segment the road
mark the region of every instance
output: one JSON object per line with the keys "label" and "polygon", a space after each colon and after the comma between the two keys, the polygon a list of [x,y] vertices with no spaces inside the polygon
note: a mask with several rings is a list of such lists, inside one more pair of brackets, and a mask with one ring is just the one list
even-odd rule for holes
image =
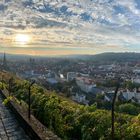
{"label": "road", "polygon": [[21,127],[19,123],[16,119],[15,115],[10,111],[10,109],[4,105],[2,104],[3,100],[2,95],[0,95],[0,140],[30,140],[28,136],[25,133]]}

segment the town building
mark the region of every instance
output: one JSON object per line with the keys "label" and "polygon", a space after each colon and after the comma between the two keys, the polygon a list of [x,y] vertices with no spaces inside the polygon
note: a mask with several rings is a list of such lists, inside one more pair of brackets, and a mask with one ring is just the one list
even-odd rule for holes
{"label": "town building", "polygon": [[75,72],[68,72],[67,75],[67,81],[71,81],[75,79],[77,77],[77,73]]}
{"label": "town building", "polygon": [[92,79],[84,77],[77,77],[76,79],[76,83],[80,88],[81,90],[87,93],[91,92],[92,90],[92,88],[96,87],[96,85],[93,81]]}

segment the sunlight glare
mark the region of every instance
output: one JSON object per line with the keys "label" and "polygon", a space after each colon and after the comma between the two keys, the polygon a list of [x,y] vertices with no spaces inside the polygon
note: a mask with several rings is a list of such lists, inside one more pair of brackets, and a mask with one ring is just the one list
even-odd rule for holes
{"label": "sunlight glare", "polygon": [[28,44],[30,42],[31,38],[29,35],[25,34],[17,34],[15,37],[15,42],[22,45]]}

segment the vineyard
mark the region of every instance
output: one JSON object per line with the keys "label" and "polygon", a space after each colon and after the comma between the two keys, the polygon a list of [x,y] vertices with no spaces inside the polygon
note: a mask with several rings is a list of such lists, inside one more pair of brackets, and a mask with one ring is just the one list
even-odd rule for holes
{"label": "vineyard", "polygon": [[[91,106],[86,106],[77,104],[65,98],[58,95],[54,92],[50,92],[41,87],[36,84],[32,87],[31,92],[31,106],[32,112],[36,118],[42,122],[45,126],[51,130],[60,137],[65,140],[107,140],[111,139],[111,112],[106,110],[100,110],[96,108],[96,103]],[[118,140],[139,140],[140,138],[140,114],[136,116],[134,116],[127,114],[119,113],[115,113],[115,139]],[[23,80],[19,78],[14,77],[11,89],[11,96],[13,96],[17,98],[19,102],[25,102],[25,106],[28,102],[28,96],[27,91],[29,83],[28,81]],[[0,88],[7,88],[8,90],[8,84],[7,80],[10,76],[7,74],[3,74],[4,80],[0,84]]]}

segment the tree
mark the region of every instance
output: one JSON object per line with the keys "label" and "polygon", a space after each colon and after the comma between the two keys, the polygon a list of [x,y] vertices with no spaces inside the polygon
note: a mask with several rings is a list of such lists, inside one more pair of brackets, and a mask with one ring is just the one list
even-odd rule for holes
{"label": "tree", "polygon": [[132,115],[136,115],[140,112],[140,108],[135,106],[136,105],[134,105],[130,103],[126,103],[124,104],[120,105],[119,104],[118,111],[122,113],[126,113]]}

